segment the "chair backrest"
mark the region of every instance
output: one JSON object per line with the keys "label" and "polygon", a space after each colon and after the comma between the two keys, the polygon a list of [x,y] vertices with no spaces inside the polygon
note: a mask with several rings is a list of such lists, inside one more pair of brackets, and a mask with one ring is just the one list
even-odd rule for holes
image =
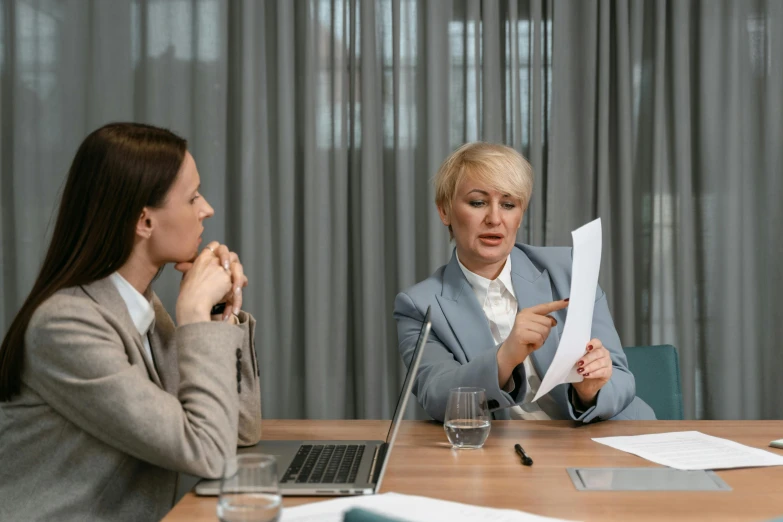
{"label": "chair backrest", "polygon": [[658,419],[663,420],[680,420],[684,418],[678,357],[676,349],[673,345],[655,345],[653,346],[640,346],[628,347],[624,349],[628,362],[629,367],[635,378],[636,384],[636,395],[652,407]]}

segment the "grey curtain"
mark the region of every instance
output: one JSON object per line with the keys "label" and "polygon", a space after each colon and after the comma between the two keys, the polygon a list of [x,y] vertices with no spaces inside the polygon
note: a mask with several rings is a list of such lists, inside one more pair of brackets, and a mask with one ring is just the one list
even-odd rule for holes
{"label": "grey curtain", "polygon": [[[2,331],[33,283],[48,239],[49,221],[69,162],[80,140],[91,130],[111,120],[137,120],[166,126],[187,137],[201,174],[205,195],[217,210],[204,235],[224,241],[239,252],[251,282],[244,306],[258,318],[257,343],[262,372],[264,410],[267,417],[348,418],[389,418],[404,374],[397,350],[392,310],[395,293],[422,279],[448,260],[451,248],[434,206],[430,179],[449,152],[464,141],[484,138],[512,143],[543,169],[546,33],[551,29],[540,2],[419,1],[189,1],[5,1],[2,5],[1,163],[2,241]],[[169,268],[156,284],[156,290],[172,312],[179,277]]]}
{"label": "grey curtain", "polygon": [[[781,336],[773,299],[783,288],[779,264],[781,211],[775,203],[781,182],[781,8],[778,2],[650,2],[336,0],[267,1],[171,0],[4,0],[0,12],[0,266],[0,331],[4,331],[33,282],[50,233],[50,219],[74,150],[89,131],[111,120],[135,120],[166,126],[186,137],[199,168],[205,195],[217,211],[204,236],[226,242],[240,254],[251,282],[244,306],[258,318],[257,343],[262,369],[264,412],[270,418],[389,418],[403,375],[391,312],[394,296],[448,260],[451,249],[434,207],[430,179],[448,153],[462,142],[479,139],[509,143],[531,159],[538,179],[519,240],[539,244],[570,245],[569,231],[600,214],[606,222],[602,277],[625,345],[670,341],[680,349],[688,413],[701,418],[753,418],[781,416],[776,341]],[[179,277],[169,268],[155,286],[172,312]]]}
{"label": "grey curtain", "polygon": [[601,281],[612,303],[615,322],[626,344],[672,343],[679,351],[686,413],[687,417],[735,419],[781,418],[783,414],[783,386],[778,374],[783,365],[780,344],[783,333],[776,298],[783,292],[781,191],[783,176],[783,4],[778,1],[686,1],[605,0],[584,2],[554,2],[553,97],[547,196],[547,242],[566,244],[570,227],[598,215],[604,222],[604,252]]}

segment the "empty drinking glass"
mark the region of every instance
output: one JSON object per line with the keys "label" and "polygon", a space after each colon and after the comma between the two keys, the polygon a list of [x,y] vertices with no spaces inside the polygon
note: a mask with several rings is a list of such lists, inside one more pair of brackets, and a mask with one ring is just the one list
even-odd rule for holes
{"label": "empty drinking glass", "polygon": [[475,388],[461,387],[450,390],[444,421],[444,429],[453,448],[477,449],[483,446],[489,434],[491,428],[485,391],[483,388]]}
{"label": "empty drinking glass", "polygon": [[218,518],[223,522],[274,522],[278,520],[281,512],[281,498],[278,482],[275,458],[271,455],[255,454],[242,454],[226,460],[220,487],[220,493],[217,509]]}

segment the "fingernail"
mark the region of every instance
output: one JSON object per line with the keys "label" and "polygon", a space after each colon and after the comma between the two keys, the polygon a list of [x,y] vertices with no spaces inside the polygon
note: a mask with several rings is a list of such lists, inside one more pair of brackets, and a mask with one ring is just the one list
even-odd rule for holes
{"label": "fingernail", "polygon": [[241,294],[241,287],[237,286],[236,288],[235,286],[234,293],[237,294]]}
{"label": "fingernail", "polygon": [[557,325],[557,321],[553,318],[552,319],[552,327],[556,326]]}
{"label": "fingernail", "polygon": [[223,264],[224,269],[227,271],[229,270],[229,262],[227,259]]}
{"label": "fingernail", "polygon": [[566,302],[570,301],[570,298],[566,298],[564,299],[562,300]]}
{"label": "fingernail", "polygon": [[234,306],[236,307],[233,307],[233,313],[234,315],[238,315],[240,311],[240,308],[238,306]]}
{"label": "fingernail", "polygon": [[576,371],[579,373],[580,373],[584,372],[584,368],[580,368]]}
{"label": "fingernail", "polygon": [[224,317],[223,321],[225,322],[229,321],[230,317],[231,317],[231,313],[230,313]]}
{"label": "fingernail", "polygon": [[584,373],[583,377],[589,376],[589,373]]}
{"label": "fingernail", "polygon": [[588,345],[587,350],[588,352],[593,350],[593,346],[592,345]]}
{"label": "fingernail", "polygon": [[584,365],[584,361],[580,360],[578,363],[578,366],[582,366]]}

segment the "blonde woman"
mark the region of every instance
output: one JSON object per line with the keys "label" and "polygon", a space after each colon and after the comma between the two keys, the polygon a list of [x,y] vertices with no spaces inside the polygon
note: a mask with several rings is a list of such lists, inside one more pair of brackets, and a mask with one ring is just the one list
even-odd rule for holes
{"label": "blonde woman", "polygon": [[532,167],[517,151],[506,146],[479,142],[463,145],[444,161],[435,179],[436,203],[441,218],[456,245],[450,262],[427,279],[398,294],[394,303],[400,352],[408,365],[426,308],[432,306],[432,329],[414,388],[416,398],[429,415],[442,423],[451,387],[484,387],[494,418],[531,420],[570,419],[583,422],[614,419],[655,419],[652,409],[635,395],[635,379],[630,372],[602,290],[597,289],[591,338],[576,369],[584,378],[583,382],[559,385],[536,402],[532,401],[557,349],[568,304],[571,275],[571,249],[514,244],[533,189]]}

